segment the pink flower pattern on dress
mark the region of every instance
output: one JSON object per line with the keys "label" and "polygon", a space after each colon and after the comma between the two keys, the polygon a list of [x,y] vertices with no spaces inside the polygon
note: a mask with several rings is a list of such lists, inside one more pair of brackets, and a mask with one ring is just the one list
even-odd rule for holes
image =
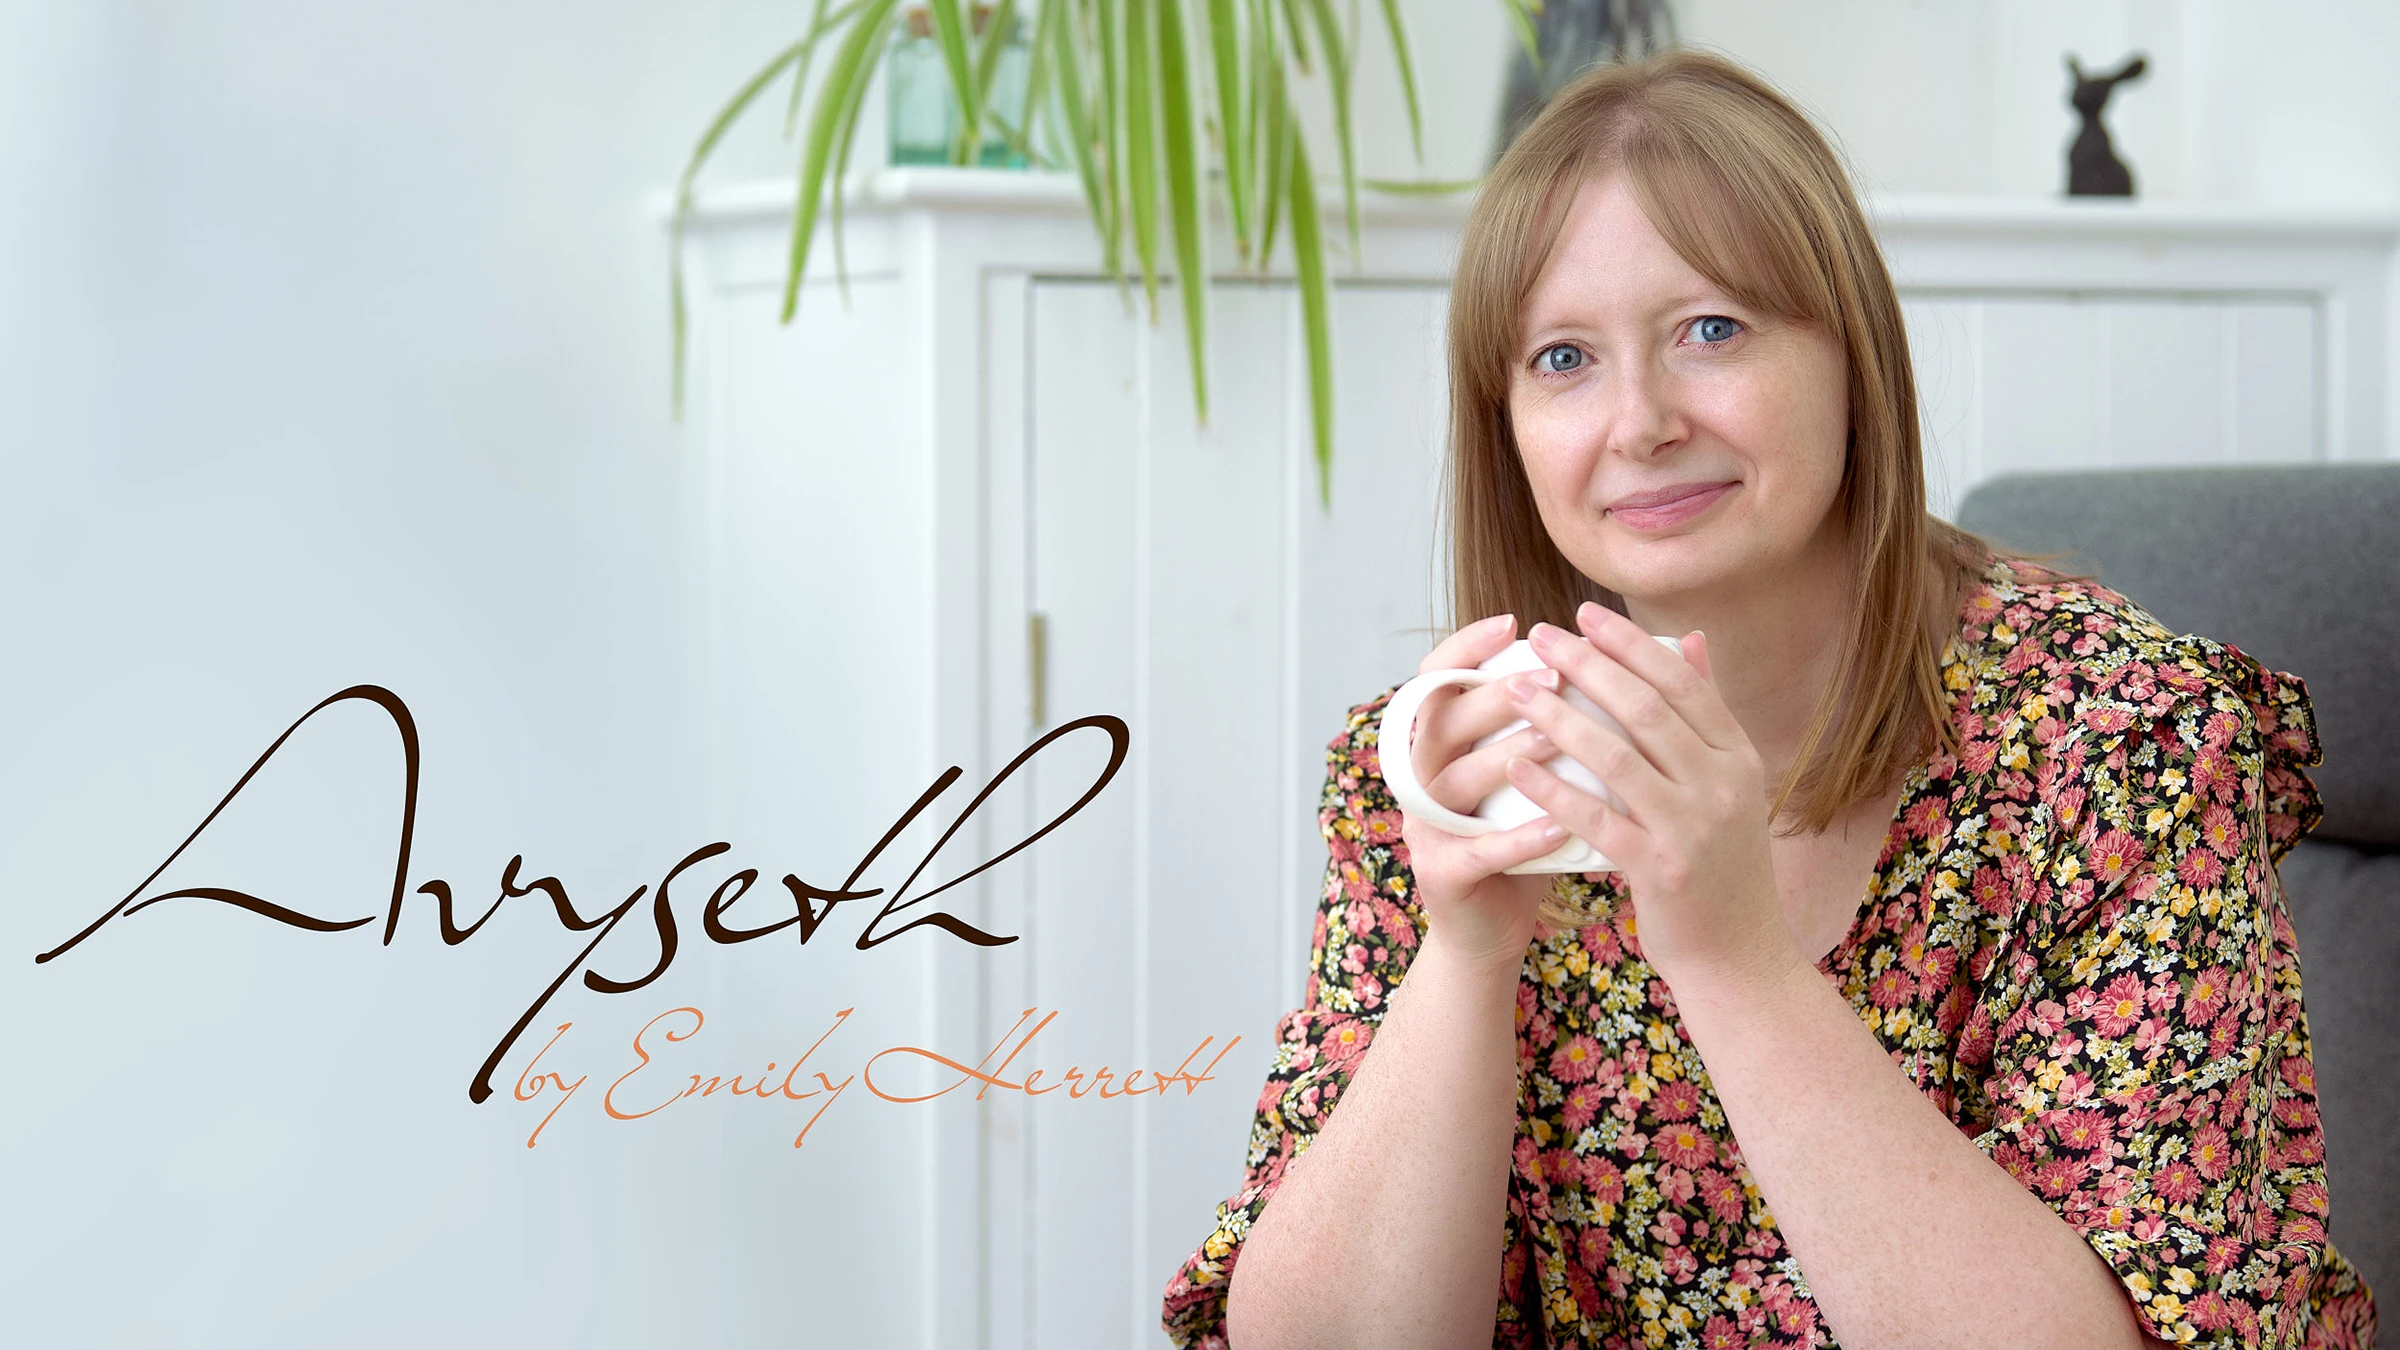
{"label": "pink flower pattern on dress", "polygon": [[[1987,1154],[2070,1223],[2119,1276],[2147,1333],[2168,1342],[2227,1347],[2371,1347],[2377,1319],[2370,1291],[2325,1238],[2324,1166],[2296,945],[2274,865],[2321,813],[2305,767],[2322,761],[2304,683],[2210,639],[2175,635],[2113,590],[1997,559],[1967,596],[1941,669],[1961,752],[1935,752],[1911,772],[1853,931],[1819,965],[1912,1082]],[[1607,919],[1529,946],[1517,1004],[1520,1094],[1494,1347],[1832,1346],[1801,1269],[1782,1243],[1663,982],[1646,962],[1615,873],[1570,880]],[[1224,1350],[1226,1290],[1247,1232],[1349,1083],[1425,926],[1374,738],[1388,693],[1358,707],[1330,746],[1319,820],[1331,855],[1303,1006],[1279,1022],[1277,1054],[1255,1113],[1243,1183],[1166,1289],[1163,1324],[1177,1345]]]}

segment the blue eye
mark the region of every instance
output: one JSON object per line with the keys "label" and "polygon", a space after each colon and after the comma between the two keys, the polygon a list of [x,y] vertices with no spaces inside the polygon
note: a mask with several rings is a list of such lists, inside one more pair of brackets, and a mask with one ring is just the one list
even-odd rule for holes
{"label": "blue eye", "polygon": [[1695,339],[1705,345],[1715,345],[1729,340],[1741,330],[1739,322],[1728,317],[1719,315],[1701,317],[1694,324],[1692,330]]}
{"label": "blue eye", "polygon": [[1566,373],[1579,368],[1583,363],[1583,355],[1579,349],[1569,344],[1562,343],[1544,349],[1536,355],[1535,362],[1536,369],[1544,373]]}

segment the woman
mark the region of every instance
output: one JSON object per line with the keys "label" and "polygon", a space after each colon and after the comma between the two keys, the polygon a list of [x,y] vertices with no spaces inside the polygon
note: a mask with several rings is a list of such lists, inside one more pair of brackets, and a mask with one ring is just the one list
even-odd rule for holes
{"label": "woman", "polygon": [[[2371,1296],[2325,1240],[2325,1182],[2293,938],[2272,865],[2319,816],[2303,766],[2319,762],[2304,685],[2222,644],[2173,634],[2117,593],[2007,557],[1926,513],[1911,371],[1894,290],[1836,158],[1803,116],[1756,78],[1717,57],[1680,53],[1592,72],[1561,93],[1492,172],[1468,226],[1451,303],[1454,613],[1478,618],[1433,649],[1422,669],[1477,665],[1529,628],[1544,671],[1429,700],[1415,733],[1416,770],[1438,801],[1463,811],[1506,782],[1551,818],[1469,839],[1402,817],[1380,779],[1375,728],[1388,694],[1359,707],[1333,745],[1321,817],[1332,854],[1305,1007],[1285,1019],[1241,1189],[1167,1291],[1165,1326],[1181,1344],[1239,1346],[2058,1346],[2371,1344]],[[1554,849],[1564,828],[1596,844],[1622,870],[1552,880],[1503,870]],[[1563,753],[1593,769],[1625,802],[1621,815],[1541,767]],[[1569,681],[1629,729],[1621,738],[1570,708]],[[1478,751],[1473,741],[1521,717],[1529,728]],[[1680,661],[1647,633],[1682,633]]]}

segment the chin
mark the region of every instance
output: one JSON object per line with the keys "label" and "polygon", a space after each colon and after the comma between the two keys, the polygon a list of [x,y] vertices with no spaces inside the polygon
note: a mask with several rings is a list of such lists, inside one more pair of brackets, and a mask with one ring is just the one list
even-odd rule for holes
{"label": "chin", "polygon": [[1653,601],[1721,586],[1740,574],[1743,568],[1703,542],[1681,535],[1673,538],[1644,540],[1640,546],[1610,550],[1593,561],[1597,566],[1577,565],[1585,575],[1623,598]]}
{"label": "chin", "polygon": [[1717,588],[1735,577],[1735,569],[1700,560],[1669,562],[1665,560],[1640,560],[1629,565],[1623,560],[1614,560],[1598,567],[1576,567],[1584,574],[1627,601],[1654,603]]}

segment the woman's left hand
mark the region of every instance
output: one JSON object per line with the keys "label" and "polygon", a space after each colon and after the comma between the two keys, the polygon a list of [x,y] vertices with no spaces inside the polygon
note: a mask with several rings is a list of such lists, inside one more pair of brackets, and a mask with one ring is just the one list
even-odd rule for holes
{"label": "woman's left hand", "polygon": [[1588,768],[1627,806],[1622,813],[1523,756],[1508,765],[1511,783],[1575,835],[1590,842],[1617,865],[1635,906],[1642,955],[1670,984],[1774,979],[1803,961],[1779,900],[1773,867],[1763,766],[1747,735],[1722,701],[1713,682],[1703,633],[1682,638],[1680,661],[1623,615],[1588,602],[1577,612],[1582,637],[1541,623],[1530,634],[1536,654],[1626,729],[1626,736],[1608,729],[1551,691],[1536,689],[1518,702],[1518,712],[1571,758]]}

